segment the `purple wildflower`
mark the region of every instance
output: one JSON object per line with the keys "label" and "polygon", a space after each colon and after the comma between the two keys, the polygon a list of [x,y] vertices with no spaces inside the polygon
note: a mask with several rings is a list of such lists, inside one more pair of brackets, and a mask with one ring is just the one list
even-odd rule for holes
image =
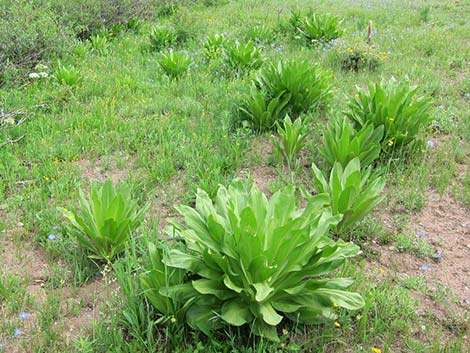
{"label": "purple wildflower", "polygon": [[435,253],[434,255],[434,259],[439,260],[443,259],[442,258],[442,254],[440,253]]}
{"label": "purple wildflower", "polygon": [[430,266],[425,264],[426,265],[422,265],[421,268],[421,270],[425,271],[430,270],[431,267]]}
{"label": "purple wildflower", "polygon": [[424,230],[419,230],[417,233],[418,236],[422,237],[427,235],[427,232]]}

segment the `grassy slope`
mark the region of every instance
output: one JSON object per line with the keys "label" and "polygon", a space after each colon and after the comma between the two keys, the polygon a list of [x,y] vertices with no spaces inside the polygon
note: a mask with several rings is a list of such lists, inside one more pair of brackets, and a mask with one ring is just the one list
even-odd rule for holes
{"label": "grassy slope", "polygon": [[[2,274],[2,282],[19,292],[3,299],[0,324],[0,339],[10,343],[13,328],[21,324],[16,318],[21,309],[37,313],[37,324],[25,342],[14,344],[16,348],[32,346],[38,352],[63,351],[66,344],[61,333],[55,328],[63,311],[55,289],[78,285],[91,272],[75,255],[67,251],[67,238],[62,245],[52,245],[46,239],[53,226],[61,222],[56,206],[69,205],[76,199],[77,184],[87,185],[96,168],[104,173],[123,175],[141,200],[152,203],[155,217],[165,217],[171,204],[177,200],[189,203],[197,186],[215,192],[218,183],[226,183],[243,168],[253,168],[265,158],[251,148],[255,139],[242,131],[234,132],[230,127],[236,104],[241,94],[249,89],[249,78],[225,77],[219,74],[221,67],[203,64],[199,42],[208,33],[227,32],[231,39],[241,38],[249,27],[262,23],[276,29],[287,18],[290,6],[312,6],[317,12],[328,11],[343,17],[347,40],[365,37],[367,23],[371,20],[377,33],[372,40],[385,52],[389,52],[388,59],[376,73],[345,74],[332,66],[325,51],[306,48],[285,33],[275,40],[286,48],[281,51],[266,49],[268,60],[300,57],[309,59],[333,70],[336,90],[333,104],[334,110],[346,109],[348,95],[354,94],[355,86],[384,77],[406,75],[434,98],[435,129],[427,137],[438,141],[432,154],[406,165],[400,160],[391,162],[388,169],[387,205],[390,212],[407,222],[409,215],[424,206],[424,192],[430,188],[451,194],[470,206],[470,176],[461,165],[469,165],[470,119],[468,115],[470,100],[465,94],[470,92],[468,70],[470,50],[470,6],[463,1],[330,1],[239,1],[218,7],[200,8],[184,12],[176,21],[193,38],[180,46],[193,54],[197,64],[188,76],[178,81],[170,81],[158,67],[156,54],[143,50],[147,41],[146,34],[126,34],[109,42],[101,53],[87,49],[62,60],[79,68],[84,81],[73,87],[60,86],[49,80],[38,81],[24,87],[0,92],[0,106],[3,111],[24,111],[25,122],[20,125],[0,127],[0,141],[13,140],[25,135],[20,142],[0,146],[0,228],[5,229],[5,237],[12,236],[20,254],[26,247],[22,242],[38,244],[48,250],[49,272],[45,304],[30,298],[27,293],[28,281],[9,273]],[[447,345],[448,352],[464,352],[465,348],[457,343],[466,331],[435,324],[433,317],[418,317],[415,312],[416,302],[392,273],[378,283],[369,280],[362,270],[357,285],[366,295],[369,311],[359,315],[345,313],[340,317],[341,329],[328,324],[307,328],[292,328],[286,349],[313,351],[368,351],[373,345],[385,351],[424,352],[440,352]],[[104,326],[98,325],[94,336],[101,344],[101,351],[138,351],[143,344],[135,340],[128,349],[121,336],[101,336]],[[198,348],[216,351],[234,351],[240,340],[232,335],[232,344],[209,341]],[[313,123],[308,161],[317,160],[318,122]],[[367,241],[380,224],[372,219],[354,238]],[[77,351],[98,351],[91,341],[83,341]],[[264,343],[250,343],[254,351],[275,351]],[[185,346],[173,331],[166,345]],[[149,221],[146,234],[157,234],[157,222]],[[434,328],[425,334],[415,334],[422,325]],[[156,347],[162,347],[164,336],[154,338]],[[426,5],[431,8],[428,22],[424,22]],[[274,189],[286,181],[282,178],[269,186]],[[111,315],[111,323],[117,325],[118,317]],[[355,273],[355,266],[344,271]],[[71,271],[63,271],[61,266],[67,266]],[[152,339],[146,338],[148,350]],[[185,334],[187,344],[193,341]],[[449,336],[449,344],[441,338]],[[45,109],[35,106],[45,103]]]}

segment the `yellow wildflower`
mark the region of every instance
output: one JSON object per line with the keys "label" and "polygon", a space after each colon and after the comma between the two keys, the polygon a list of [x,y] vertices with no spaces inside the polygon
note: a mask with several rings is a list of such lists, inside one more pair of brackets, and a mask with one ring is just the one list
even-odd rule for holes
{"label": "yellow wildflower", "polygon": [[334,303],[333,302],[333,307],[336,308],[340,307],[337,305],[339,304]]}
{"label": "yellow wildflower", "polygon": [[210,17],[208,17],[207,21],[210,23],[214,22],[212,21],[214,20]]}
{"label": "yellow wildflower", "polygon": [[371,347],[371,351],[375,353],[382,353],[381,349],[375,347]]}
{"label": "yellow wildflower", "polygon": [[384,273],[386,271],[384,269],[380,269],[380,273]]}
{"label": "yellow wildflower", "polygon": [[338,322],[336,322],[334,323],[335,327],[340,328],[341,326],[342,325]]}
{"label": "yellow wildflower", "polygon": [[391,138],[388,142],[388,145],[391,146],[394,144],[393,138],[392,140]]}
{"label": "yellow wildflower", "polygon": [[391,123],[392,122],[395,120],[393,117],[389,117],[388,119]]}

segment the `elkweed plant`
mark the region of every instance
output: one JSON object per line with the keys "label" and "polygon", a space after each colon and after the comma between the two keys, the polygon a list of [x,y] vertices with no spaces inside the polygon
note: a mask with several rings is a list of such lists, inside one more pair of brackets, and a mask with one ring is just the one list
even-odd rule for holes
{"label": "elkweed plant", "polygon": [[202,43],[204,56],[208,59],[212,59],[220,56],[223,52],[226,39],[224,33],[220,34],[216,33],[206,37],[205,41]]}
{"label": "elkweed plant", "polygon": [[384,197],[380,195],[385,185],[384,177],[373,174],[370,167],[362,170],[359,158],[354,158],[344,168],[339,161],[335,163],[329,177],[328,181],[320,170],[313,163],[312,167],[315,185],[319,193],[325,194],[329,195],[331,209],[333,215],[342,215],[341,221],[333,227],[333,233],[338,234],[343,233],[351,229],[377,205],[382,201]]}
{"label": "elkweed plant", "polygon": [[266,93],[253,87],[249,94],[245,95],[242,105],[240,109],[249,125],[253,129],[257,132],[263,132],[272,130],[277,122],[281,120],[285,115],[286,105],[288,104],[289,96],[285,96],[283,93],[273,98],[268,97]]}
{"label": "elkweed plant", "polygon": [[79,84],[82,80],[81,74],[79,69],[75,68],[74,66],[66,65],[59,63],[57,67],[53,76],[57,81],[61,85],[73,86]]}
{"label": "elkweed plant", "polygon": [[174,28],[167,26],[156,25],[151,28],[148,35],[150,46],[153,50],[158,51],[168,48],[176,44],[178,37],[176,32]]}
{"label": "elkweed plant", "polygon": [[230,67],[235,70],[238,75],[242,74],[250,70],[258,69],[262,65],[264,60],[262,56],[261,49],[256,46],[253,41],[249,41],[244,44],[242,44],[237,41],[233,43],[225,43],[225,60]]}
{"label": "elkweed plant", "polygon": [[276,121],[277,130],[280,140],[274,138],[274,146],[277,154],[281,156],[287,165],[288,170],[291,175],[291,181],[294,182],[296,172],[300,166],[300,161],[297,157],[300,151],[305,145],[305,138],[307,137],[308,133],[301,118],[296,119],[293,123],[288,115],[287,115],[283,121],[283,127]]}
{"label": "elkweed plant", "polygon": [[137,203],[131,196],[128,189],[123,185],[115,188],[109,179],[103,185],[93,184],[92,183],[88,200],[81,189],[79,190],[80,212],[63,208],[58,208],[69,222],[67,229],[69,234],[73,235],[76,239],[78,244],[91,252],[90,258],[110,262],[125,250],[127,242],[135,230],[140,226],[144,219],[148,206],[140,207]]}
{"label": "elkweed plant", "polygon": [[319,66],[313,65],[309,62],[305,60],[299,61],[291,60],[289,61],[280,61],[276,64],[272,64],[264,66],[255,78],[255,85],[261,90],[265,91],[269,97],[273,98],[279,96],[282,98],[288,97],[287,111],[293,119],[297,118],[300,114],[306,112],[311,109],[316,109],[325,106],[332,97],[332,74],[324,70]]}
{"label": "elkweed plant", "polygon": [[365,125],[357,130],[355,130],[349,120],[348,118],[336,118],[332,119],[323,133],[323,143],[319,148],[319,150],[331,169],[337,161],[344,167],[353,159],[357,157],[360,161],[362,167],[366,167],[379,157],[381,150],[381,143],[384,133],[384,129],[383,124],[376,128],[370,123]]}
{"label": "elkweed plant", "polygon": [[371,83],[368,86],[368,91],[359,91],[356,97],[352,98],[349,104],[349,111],[346,113],[349,119],[354,123],[355,127],[360,128],[370,124],[376,128],[380,126],[384,126],[384,135],[381,142],[383,148],[387,150],[392,148],[404,146],[416,140],[419,134],[431,124],[432,120],[430,113],[431,101],[430,97],[422,96],[415,98],[418,87],[410,85],[408,78],[400,82],[392,78],[388,81],[384,81],[375,84]]}
{"label": "elkweed plant", "polygon": [[338,17],[331,14],[322,14],[310,13],[304,16],[297,12],[293,12],[290,22],[295,29],[295,31],[305,38],[310,44],[326,43],[336,39],[342,36],[343,31],[340,27],[342,22]]}
{"label": "elkweed plant", "polygon": [[329,229],[341,221],[341,215],[332,216],[328,203],[328,197],[322,194],[311,197],[305,208],[297,209],[295,189],[292,185],[279,190],[269,199],[254,185],[235,180],[228,188],[220,186],[214,203],[205,191],[198,190],[195,207],[183,206],[176,207],[184,219],[184,225],[175,224],[175,233],[182,241],[168,252],[162,261],[168,269],[181,269],[187,273],[187,280],[182,284],[172,284],[170,279],[154,282],[154,291],[181,304],[185,311],[185,318],[189,325],[207,334],[226,325],[240,326],[247,325],[254,334],[278,341],[277,326],[285,318],[298,322],[315,323],[323,318],[334,319],[338,307],[354,310],[360,309],[364,302],[359,294],[346,290],[354,281],[348,278],[335,278],[333,271],[342,265],[347,258],[358,255],[360,251],[358,246],[328,237]]}
{"label": "elkweed plant", "polygon": [[158,62],[163,71],[171,78],[176,78],[180,77],[184,75],[188,72],[191,65],[193,61],[190,55],[184,51],[178,51],[170,50],[163,53],[159,56]]}

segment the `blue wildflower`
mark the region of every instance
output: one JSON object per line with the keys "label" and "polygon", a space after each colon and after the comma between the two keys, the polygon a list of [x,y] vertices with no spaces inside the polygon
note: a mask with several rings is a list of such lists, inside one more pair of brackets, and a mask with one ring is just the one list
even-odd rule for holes
{"label": "blue wildflower", "polygon": [[430,266],[425,264],[426,265],[422,265],[421,268],[421,270],[428,271],[426,270],[430,270],[431,267]]}
{"label": "blue wildflower", "polygon": [[48,236],[48,240],[50,240],[51,241],[56,239],[56,235],[54,234],[49,234]]}
{"label": "blue wildflower", "polygon": [[26,320],[30,315],[30,314],[26,312],[21,312],[19,316],[21,318],[19,319]]}
{"label": "blue wildflower", "polygon": [[428,139],[427,144],[430,148],[432,148],[436,145],[435,144],[432,140],[429,140]]}
{"label": "blue wildflower", "polygon": [[427,232],[424,230],[419,230],[417,233],[418,236],[422,237],[427,235]]}
{"label": "blue wildflower", "polygon": [[435,253],[434,255],[434,259],[438,260],[442,259],[442,254],[440,253]]}
{"label": "blue wildflower", "polygon": [[466,93],[465,92],[465,97],[470,98],[470,92]]}
{"label": "blue wildflower", "polygon": [[23,334],[23,331],[20,329],[19,328],[15,328],[14,330],[14,334],[15,336],[19,336]]}

